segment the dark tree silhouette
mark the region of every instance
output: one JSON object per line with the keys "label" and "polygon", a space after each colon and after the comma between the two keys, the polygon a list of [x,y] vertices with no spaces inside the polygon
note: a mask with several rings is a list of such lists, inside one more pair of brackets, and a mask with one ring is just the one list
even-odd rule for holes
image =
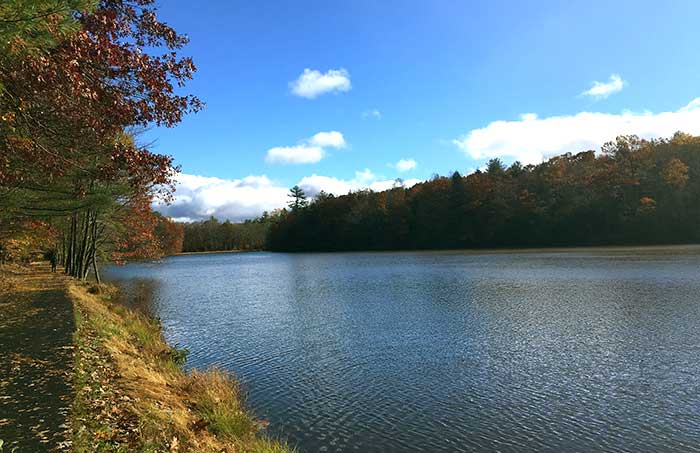
{"label": "dark tree silhouette", "polygon": [[633,136],[620,137],[604,146],[601,153],[590,151],[554,157],[540,164],[523,166],[518,161],[507,167],[498,159],[489,160],[485,171],[477,171],[465,177],[456,171],[449,177],[436,176],[411,188],[396,187],[383,192],[360,191],[337,197],[319,197],[306,208],[290,203],[293,212],[279,217],[271,224],[267,244],[269,249],[283,251],[370,250],[450,248],[515,247],[624,244],[700,243],[700,138],[678,133],[669,139],[643,140]]}
{"label": "dark tree silhouette", "polygon": [[296,212],[308,205],[307,197],[303,190],[297,185],[291,188],[288,197],[292,198],[288,205],[292,212]]}

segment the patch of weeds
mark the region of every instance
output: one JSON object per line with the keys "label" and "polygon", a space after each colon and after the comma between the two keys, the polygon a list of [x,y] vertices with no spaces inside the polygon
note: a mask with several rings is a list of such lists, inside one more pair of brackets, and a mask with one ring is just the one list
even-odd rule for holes
{"label": "patch of weeds", "polygon": [[262,439],[257,439],[248,451],[251,453],[291,453],[296,452],[296,449],[289,446],[282,442],[273,439],[261,438]]}
{"label": "patch of weeds", "polygon": [[157,320],[149,319],[144,316],[137,315],[134,315],[126,317],[126,325],[129,332],[136,341],[139,346],[150,351],[162,349],[162,337],[160,324]]}
{"label": "patch of weeds", "polygon": [[191,372],[189,389],[195,405],[195,409],[206,423],[209,428],[215,435],[232,440],[239,439],[252,438],[258,430],[259,426],[254,418],[244,410],[239,385],[227,374],[218,370],[212,370],[205,372]]}
{"label": "patch of weeds", "polygon": [[283,443],[263,436],[263,425],[245,408],[244,397],[236,380],[229,374],[216,370],[186,373],[182,371],[189,353],[188,349],[169,346],[164,340],[160,321],[146,316],[109,301],[110,287],[101,288],[98,294],[91,294],[87,288],[74,286],[72,292],[76,308],[76,356],[75,375],[76,399],[73,404],[74,452],[108,452],[135,451],[144,452],[189,451],[217,453],[227,451],[270,453],[287,453],[295,451]]}
{"label": "patch of weeds", "polygon": [[186,364],[189,353],[189,349],[185,348],[179,348],[177,344],[175,346],[171,347],[168,353],[169,359],[175,366],[179,368],[183,368]]}

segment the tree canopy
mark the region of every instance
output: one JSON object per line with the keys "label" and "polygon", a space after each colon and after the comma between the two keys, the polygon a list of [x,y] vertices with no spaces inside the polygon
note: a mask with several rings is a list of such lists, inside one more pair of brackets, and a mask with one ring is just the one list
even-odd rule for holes
{"label": "tree canopy", "polygon": [[184,231],[184,238],[181,252],[194,252],[244,250],[261,250],[266,247],[267,237],[270,226],[276,221],[282,211],[278,211],[271,214],[265,213],[260,217],[240,223],[234,223],[228,220],[222,222],[212,217],[204,221],[180,224]]}
{"label": "tree canopy", "polygon": [[163,250],[155,233],[176,230],[156,227],[164,222],[151,211],[153,198],[170,199],[176,168],[170,156],[157,154],[138,144],[137,131],[152,124],[174,127],[186,113],[199,110],[202,105],[198,98],[176,92],[193,76],[195,68],[192,60],[177,53],[188,41],[166,24],[158,20],[153,0],[103,0],[96,2],[73,0],[11,1],[0,6],[0,44],[10,50],[0,55],[0,229],[6,236],[30,222],[42,221],[49,225],[66,272],[77,277],[84,277],[100,258],[118,260],[129,258],[158,256]]}
{"label": "tree canopy", "polygon": [[685,243],[700,242],[700,138],[679,133],[670,139],[643,140],[633,136],[620,137],[604,146],[600,153],[586,151],[554,157],[541,164],[524,166],[517,162],[507,167],[498,159],[491,160],[484,171],[477,171],[465,177],[456,172],[448,177],[439,176],[410,188],[395,188],[383,192],[359,191],[342,196],[317,198],[310,206],[290,211],[271,226],[267,244],[271,250],[286,251],[370,250],[548,246]]}

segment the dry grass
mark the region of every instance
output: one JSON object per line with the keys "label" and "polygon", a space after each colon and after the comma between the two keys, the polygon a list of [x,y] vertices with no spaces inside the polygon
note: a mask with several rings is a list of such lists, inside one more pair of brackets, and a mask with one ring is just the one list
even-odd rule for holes
{"label": "dry grass", "polygon": [[290,452],[284,444],[261,435],[262,425],[245,408],[240,387],[231,376],[218,370],[184,373],[178,363],[183,355],[163,341],[160,325],[155,321],[110,302],[115,290],[108,286],[97,287],[71,282],[68,291],[75,304],[78,329],[76,335],[76,388],[78,392],[74,406],[74,451],[154,451],[239,452]]}

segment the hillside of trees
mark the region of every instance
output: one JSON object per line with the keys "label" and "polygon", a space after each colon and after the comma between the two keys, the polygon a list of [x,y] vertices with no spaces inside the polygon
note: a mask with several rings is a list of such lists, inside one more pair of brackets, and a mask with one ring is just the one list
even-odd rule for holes
{"label": "hillside of trees", "polygon": [[670,139],[646,141],[633,136],[623,137],[605,145],[599,154],[589,151],[555,157],[541,164],[524,166],[517,162],[506,168],[499,159],[491,160],[485,170],[463,176],[457,172],[447,177],[438,177],[410,188],[396,188],[383,192],[361,191],[338,197],[322,194],[310,203],[290,207],[271,224],[267,240],[268,249],[276,251],[330,251],[603,245],[616,244],[655,244],[700,242],[700,138],[679,133]]}
{"label": "hillside of trees", "polygon": [[5,0],[0,3],[0,261],[30,260],[43,252],[59,261],[66,273],[74,277],[85,278],[91,270],[98,278],[98,262],[157,257],[181,249],[182,227],[152,212],[153,199],[168,200],[172,195],[174,176],[178,170],[170,156],[157,154],[138,143],[138,131],[154,125],[171,127],[179,123],[184,114],[200,110],[201,101],[180,91],[195,70],[192,60],[177,53],[188,41],[168,25],[158,20],[153,0]]}

